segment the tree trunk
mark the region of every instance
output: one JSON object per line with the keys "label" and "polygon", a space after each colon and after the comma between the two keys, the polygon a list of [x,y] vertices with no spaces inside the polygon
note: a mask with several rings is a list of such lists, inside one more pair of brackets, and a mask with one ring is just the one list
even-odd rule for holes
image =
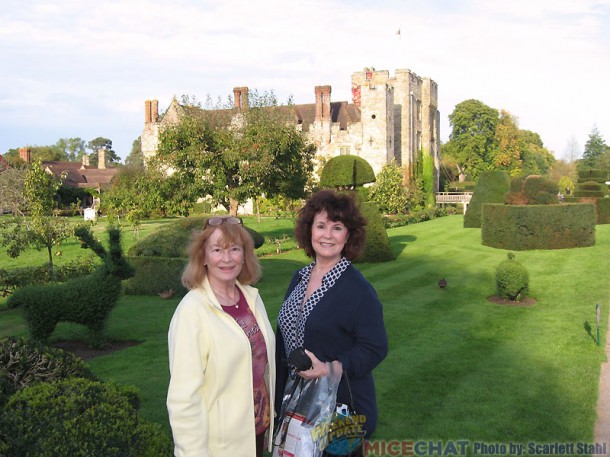
{"label": "tree trunk", "polygon": [[237,216],[238,208],[239,205],[237,200],[230,198],[230,211],[229,211],[231,216]]}

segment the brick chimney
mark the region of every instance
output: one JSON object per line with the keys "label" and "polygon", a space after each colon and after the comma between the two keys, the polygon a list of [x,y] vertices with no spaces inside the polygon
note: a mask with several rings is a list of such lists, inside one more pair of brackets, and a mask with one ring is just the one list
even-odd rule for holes
{"label": "brick chimney", "polygon": [[23,148],[19,148],[19,156],[24,162],[29,163],[31,162],[31,148],[25,147],[21,147]]}
{"label": "brick chimney", "polygon": [[145,100],[145,124],[155,123],[158,122],[159,115],[158,112],[158,100]]}
{"label": "brick chimney", "polygon": [[325,86],[315,86],[316,106],[315,121],[330,121],[331,117],[330,112],[330,102],[331,86],[327,85]]}
{"label": "brick chimney", "polygon": [[234,104],[235,108],[240,109],[246,109],[248,106],[248,87],[236,87],[233,89],[234,95]]}
{"label": "brick chimney", "polygon": [[106,169],[106,152],[107,152],[105,148],[102,148],[98,150],[98,169]]}
{"label": "brick chimney", "polygon": [[84,168],[90,165],[90,162],[89,157],[85,152],[82,157],[82,164],[81,168]]}

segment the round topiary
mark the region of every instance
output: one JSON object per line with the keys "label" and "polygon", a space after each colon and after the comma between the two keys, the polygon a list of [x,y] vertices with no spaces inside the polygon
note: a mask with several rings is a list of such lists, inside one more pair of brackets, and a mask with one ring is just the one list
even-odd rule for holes
{"label": "round topiary", "polygon": [[528,292],[529,286],[529,275],[527,270],[522,264],[515,260],[515,254],[511,252],[507,255],[508,259],[500,263],[496,270],[496,282],[497,292],[500,297],[507,300],[516,301],[520,301],[525,297]]}
{"label": "round topiary", "polygon": [[[139,399],[136,388],[76,378],[52,383],[41,383],[25,388],[11,397],[0,419],[0,430],[9,431],[1,435],[5,457],[33,455],[40,457],[70,456],[75,457],[130,457],[154,455],[171,455],[171,441],[158,429],[151,428],[139,415]],[[156,440],[150,440],[153,434]]]}
{"label": "round topiary", "polygon": [[[197,216],[195,217],[182,218],[169,224],[166,224],[133,245],[128,251],[128,256],[160,257],[177,258],[188,258],[187,249],[193,230],[202,229],[208,217]],[[264,237],[254,230],[248,227],[244,226],[253,238],[255,248],[261,247],[264,242]]]}
{"label": "round topiary", "polygon": [[19,337],[8,336],[0,339],[0,359],[1,375],[6,381],[2,383],[2,389],[6,391],[4,397],[8,398],[12,393],[39,382],[52,382],[74,377],[96,380],[97,378],[90,370],[84,361],[73,354],[60,349],[51,347],[35,341]]}
{"label": "round topiary", "polygon": [[364,159],[360,157],[351,155],[344,155],[331,158],[323,167],[320,177],[320,188],[354,189],[365,184],[375,182],[376,179],[374,171],[370,164]]}

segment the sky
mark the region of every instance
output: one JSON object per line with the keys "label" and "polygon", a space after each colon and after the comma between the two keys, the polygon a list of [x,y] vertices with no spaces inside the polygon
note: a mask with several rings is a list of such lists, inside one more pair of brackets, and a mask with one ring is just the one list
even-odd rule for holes
{"label": "sky", "polygon": [[610,0],[301,0],[293,3],[280,0],[4,0],[0,14],[0,153],[27,145],[53,145],[61,138],[79,137],[87,142],[100,136],[110,139],[116,152],[124,161],[144,127],[144,101],[158,99],[160,112],[168,107],[172,98],[187,95],[203,102],[209,97],[226,100],[238,85],[263,93],[273,91],[280,102],[315,103],[314,86],[332,85],[331,101],[351,101],[351,75],[368,67],[383,70],[407,69],[438,84],[442,142],[450,140],[449,115],[460,102],[474,98],[493,108],[506,110],[517,118],[519,127],[539,134],[545,146],[559,159],[577,158],[595,127],[608,145],[610,139]]}

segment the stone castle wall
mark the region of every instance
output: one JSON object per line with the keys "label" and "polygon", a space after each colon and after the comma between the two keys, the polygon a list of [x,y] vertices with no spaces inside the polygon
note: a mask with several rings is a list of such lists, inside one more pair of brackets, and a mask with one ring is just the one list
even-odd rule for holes
{"label": "stone castle wall", "polygon": [[[387,70],[376,71],[370,67],[351,75],[352,103],[331,104],[331,86],[318,86],[314,87],[315,103],[307,105],[296,105],[295,108],[303,107],[302,112],[315,113],[315,117],[304,123],[303,131],[317,147],[317,156],[323,160],[342,154],[358,155],[369,162],[376,174],[390,161],[394,161],[404,169],[406,177],[412,176],[415,163],[422,159],[421,154],[430,154],[435,165],[436,187],[438,192],[438,178],[440,139],[437,84],[431,78],[421,78],[409,70],[399,68],[392,77]],[[158,145],[159,131],[164,126],[179,122],[181,107],[174,98],[165,114],[159,117],[157,100],[145,101],[145,124],[142,136],[142,150],[145,160],[155,155]],[[236,108],[246,108],[248,87],[234,88]],[[295,119],[295,126],[300,129],[303,119]],[[333,110],[345,110],[339,114]],[[347,119],[340,123],[337,118]]]}

